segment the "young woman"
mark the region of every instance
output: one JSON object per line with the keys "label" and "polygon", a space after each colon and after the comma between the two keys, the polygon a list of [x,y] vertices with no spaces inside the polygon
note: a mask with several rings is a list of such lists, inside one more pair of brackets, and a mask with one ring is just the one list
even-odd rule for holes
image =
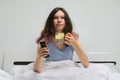
{"label": "young woman", "polygon": [[[44,62],[44,56],[45,58],[48,54],[51,55],[47,58],[45,59],[48,61],[53,61],[68,60],[72,60],[73,52],[74,51],[76,52],[81,62],[85,68],[89,66],[89,62],[88,58],[83,50],[80,42],[78,38],[79,38],[77,33],[73,32],[73,27],[70,19],[68,13],[65,11],[66,10],[60,7],[56,7],[58,8],[53,9],[51,13],[49,15],[45,24],[45,26],[42,32],[41,31],[41,35],[37,42],[38,44],[36,59],[36,61],[34,67],[34,71],[40,73],[42,68],[42,66]],[[60,44],[58,44],[55,40],[55,33],[58,32],[63,33],[65,34],[64,38],[64,42]],[[40,44],[39,43],[43,41],[46,42],[47,46],[46,48],[41,48]]]}

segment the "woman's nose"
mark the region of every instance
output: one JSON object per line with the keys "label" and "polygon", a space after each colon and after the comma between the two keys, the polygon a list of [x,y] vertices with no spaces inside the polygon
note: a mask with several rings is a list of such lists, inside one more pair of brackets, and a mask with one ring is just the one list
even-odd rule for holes
{"label": "woman's nose", "polygon": [[62,19],[60,18],[58,18],[58,22],[61,22]]}

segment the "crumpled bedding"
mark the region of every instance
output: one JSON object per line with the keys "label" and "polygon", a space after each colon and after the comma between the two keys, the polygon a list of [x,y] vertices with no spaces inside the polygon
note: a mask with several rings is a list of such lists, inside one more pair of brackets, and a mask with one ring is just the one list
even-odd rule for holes
{"label": "crumpled bedding", "polygon": [[[84,68],[80,63],[76,63],[73,61],[69,60],[65,60],[63,61],[45,62],[43,66],[42,73],[37,73],[33,71],[33,69],[34,63],[32,63],[24,67],[24,72],[18,75],[13,76],[9,76],[9,79],[10,80],[13,80],[11,79],[16,80],[120,80],[120,74],[118,73],[112,73],[110,70],[110,68],[101,64],[90,64],[88,68]],[[1,80],[4,80],[2,79],[1,78],[0,76],[0,79]],[[5,80],[9,80],[8,79],[3,79]],[[10,78],[11,77],[13,78]]]}

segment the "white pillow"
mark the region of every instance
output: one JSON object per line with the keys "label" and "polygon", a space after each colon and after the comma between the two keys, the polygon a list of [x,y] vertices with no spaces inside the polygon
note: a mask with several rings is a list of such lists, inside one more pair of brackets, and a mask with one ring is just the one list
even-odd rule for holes
{"label": "white pillow", "polygon": [[21,74],[25,71],[24,70],[25,65],[16,65],[12,68],[11,73],[11,75],[16,76]]}
{"label": "white pillow", "polygon": [[11,73],[11,75],[16,76],[16,75],[20,75],[29,70],[32,70],[34,65],[34,63],[31,63],[27,65],[16,65],[12,68]]}

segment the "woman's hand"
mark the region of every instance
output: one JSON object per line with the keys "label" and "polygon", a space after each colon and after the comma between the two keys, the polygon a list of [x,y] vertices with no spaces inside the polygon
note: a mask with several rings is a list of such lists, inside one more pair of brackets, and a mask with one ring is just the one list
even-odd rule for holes
{"label": "woman's hand", "polygon": [[75,41],[76,43],[77,41],[74,35],[70,33],[68,33],[65,35],[65,39],[64,43],[68,45],[74,45]]}
{"label": "woman's hand", "polygon": [[87,68],[89,65],[89,60],[87,56],[83,50],[79,40],[78,39],[76,35],[75,36],[73,32],[73,34],[69,33],[68,32],[65,36],[65,44],[70,45],[72,45],[80,60],[84,67]]}
{"label": "woman's hand", "polygon": [[34,71],[38,73],[40,73],[42,70],[42,66],[44,62],[44,57],[48,55],[49,53],[49,52],[48,48],[42,48],[41,49],[40,44],[38,44],[37,52],[36,61],[34,67]]}
{"label": "woman's hand", "polygon": [[38,44],[37,52],[37,56],[40,58],[42,58],[46,57],[49,53],[49,51],[47,47],[43,48],[40,47],[40,44]]}

